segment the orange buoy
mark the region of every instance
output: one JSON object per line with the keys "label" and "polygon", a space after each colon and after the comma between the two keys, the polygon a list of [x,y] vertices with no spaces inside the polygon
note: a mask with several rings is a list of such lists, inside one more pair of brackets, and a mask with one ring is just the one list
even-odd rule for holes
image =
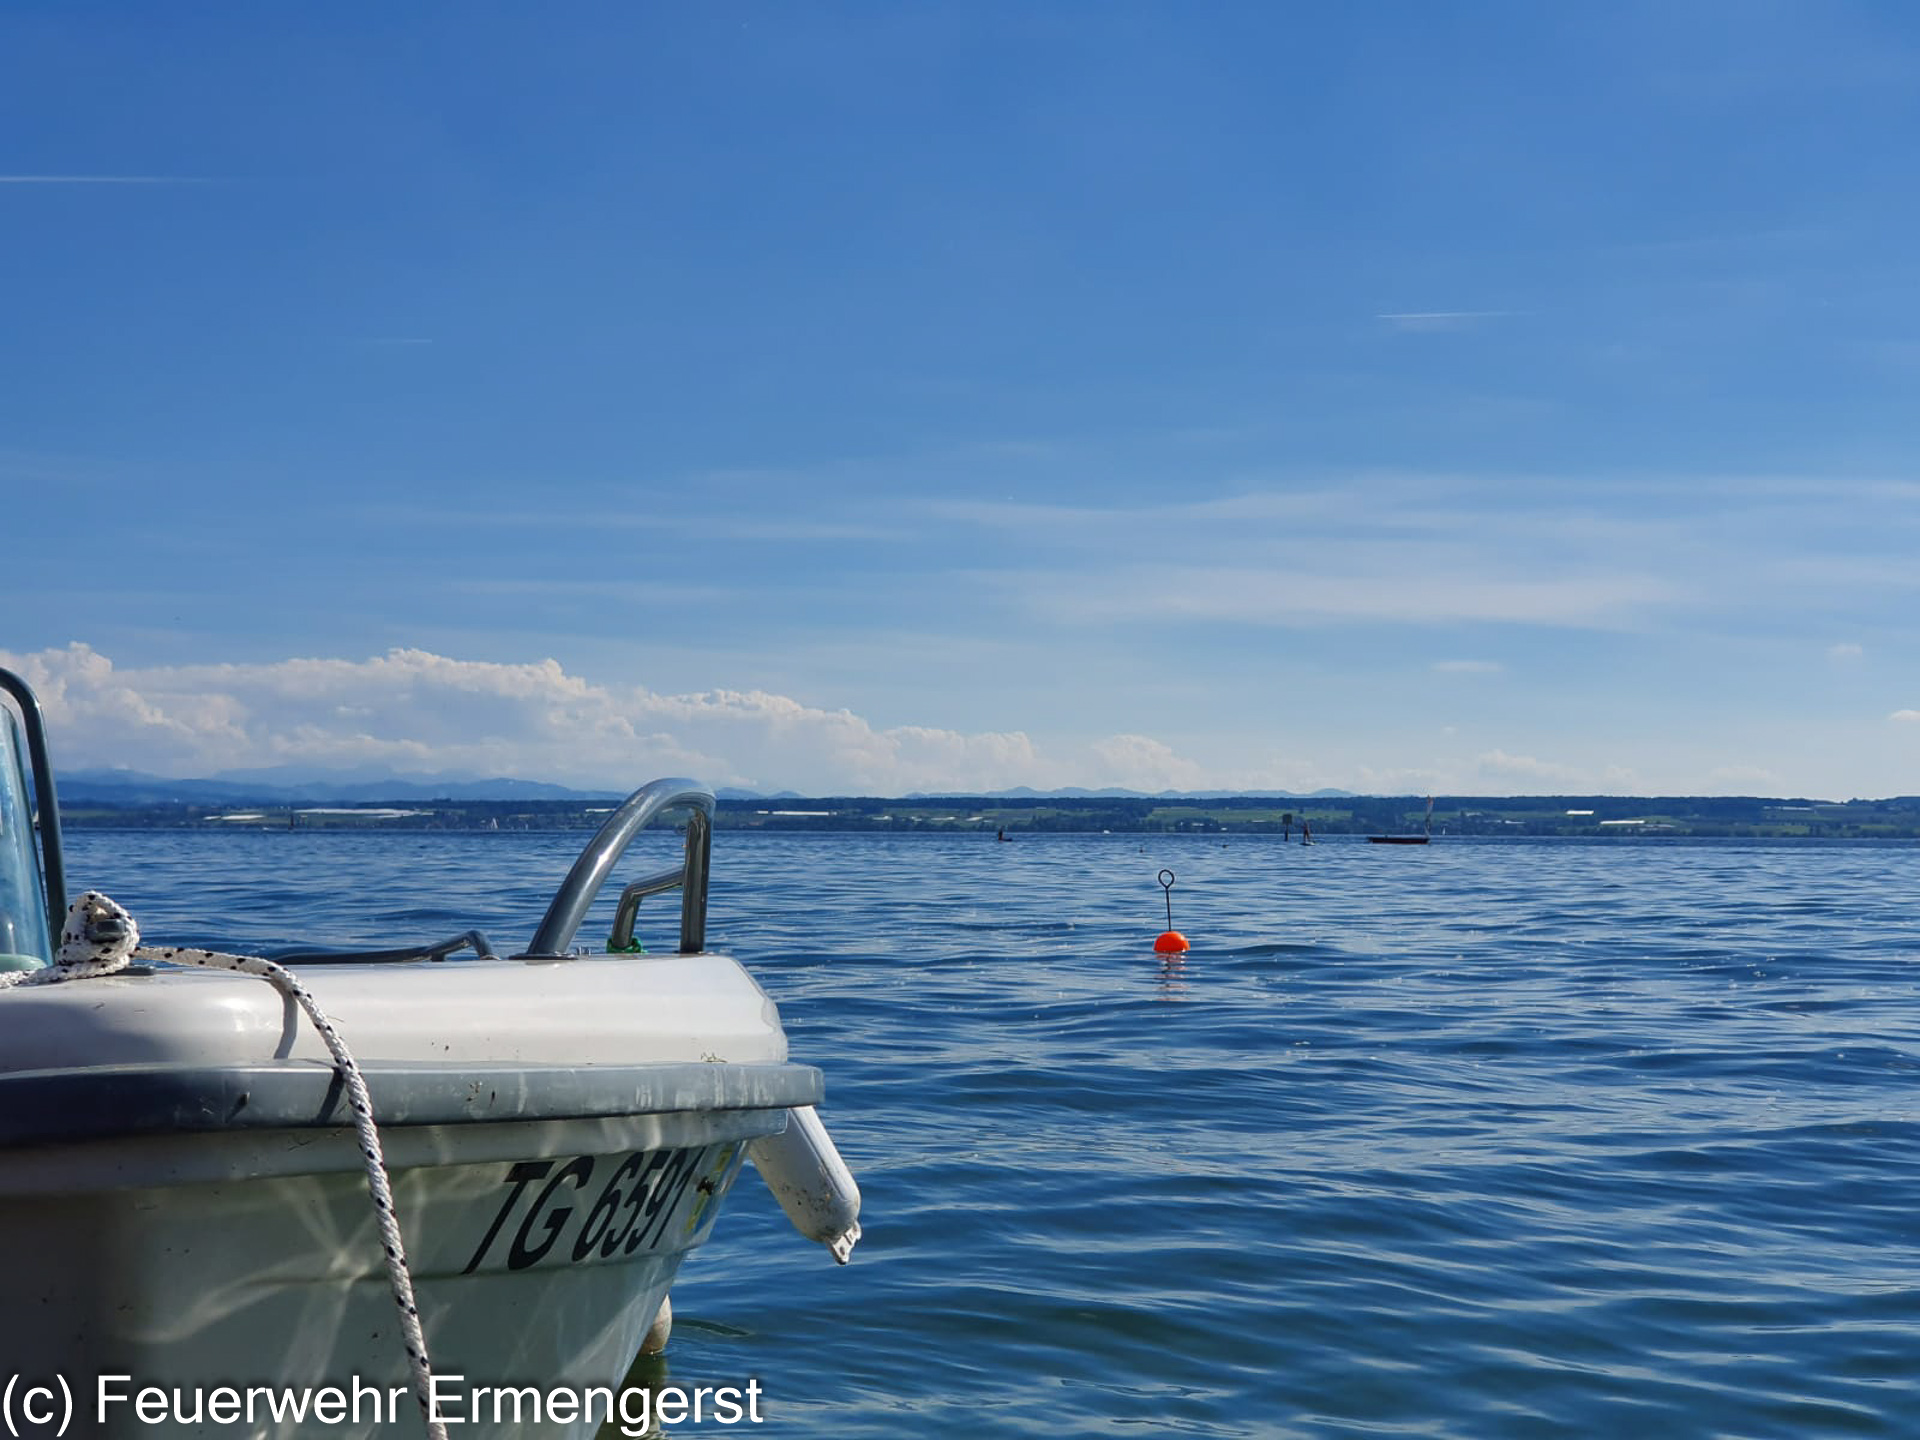
{"label": "orange buoy", "polygon": [[1157,937],[1154,944],[1155,952],[1161,954],[1175,954],[1188,951],[1191,947],[1185,936],[1172,928],[1170,895],[1175,879],[1174,871],[1162,868],[1157,879],[1162,886],[1166,897],[1168,929]]}

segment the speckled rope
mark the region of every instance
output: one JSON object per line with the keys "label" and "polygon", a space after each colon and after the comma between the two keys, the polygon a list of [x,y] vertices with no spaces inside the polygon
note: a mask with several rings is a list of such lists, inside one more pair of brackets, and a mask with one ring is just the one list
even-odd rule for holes
{"label": "speckled rope", "polygon": [[223,969],[263,978],[304,1010],[325,1042],[345,1087],[364,1159],[368,1187],[375,1206],[392,1294],[397,1310],[415,1391],[430,1440],[447,1440],[446,1426],[434,1413],[432,1373],[370,1097],[357,1062],[315,998],[290,970],[269,960],[192,948],[139,946],[139,930],[127,911],[104,895],[90,890],[73,902],[63,927],[56,964],[43,970],[0,973],[0,990],[19,985],[50,984],[111,975],[125,969],[135,960]]}

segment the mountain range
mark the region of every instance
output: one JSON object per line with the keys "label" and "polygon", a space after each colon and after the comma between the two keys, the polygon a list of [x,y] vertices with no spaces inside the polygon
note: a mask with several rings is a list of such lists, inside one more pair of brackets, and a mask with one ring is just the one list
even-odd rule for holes
{"label": "mountain range", "polygon": [[364,803],[438,800],[620,800],[624,795],[612,791],[580,790],[548,783],[505,778],[479,778],[468,775],[371,775],[364,772],[306,772],[287,767],[279,770],[225,772],[209,778],[189,779],[163,777],[130,770],[79,770],[59,775],[56,782],[63,806],[93,804],[109,806]]}
{"label": "mountain range", "polygon": [[[434,800],[473,801],[619,801],[626,792],[576,788],[545,782],[454,773],[404,774],[376,771],[325,771],[310,767],[284,766],[221,772],[206,778],[171,778],[125,769],[72,770],[56,777],[62,805],[86,804],[119,807],[166,805],[321,804],[419,803]],[[1215,799],[1241,797],[1248,791],[1150,792],[1113,788],[1064,787],[1047,791],[1018,787],[999,791],[909,795],[904,799],[983,798],[1014,799]],[[805,798],[789,790],[768,793],[726,786],[715,792],[723,800],[793,800]],[[1323,790],[1310,793],[1258,792],[1270,798],[1289,800],[1352,798],[1353,791]]]}

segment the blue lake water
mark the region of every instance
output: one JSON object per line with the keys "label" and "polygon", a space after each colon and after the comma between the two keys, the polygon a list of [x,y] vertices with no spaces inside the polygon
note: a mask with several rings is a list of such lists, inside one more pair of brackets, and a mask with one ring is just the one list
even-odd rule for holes
{"label": "blue lake water", "polygon": [[[749,836],[716,836],[709,944],[741,957],[780,1004],[796,1055],[828,1073],[827,1121],[865,1191],[867,1237],[845,1269],[795,1235],[750,1172],[675,1291],[674,1384],[762,1384],[767,1423],[737,1431],[783,1437],[1402,1436],[1912,1437],[1920,1420],[1920,848],[1729,843],[1437,843],[1426,849],[1248,839]],[[584,835],[78,833],[70,837],[72,888],[101,888],[132,909],[150,939],[249,949],[301,940],[394,944],[480,925],[504,952],[525,942]],[[1156,958],[1163,866],[1176,870],[1172,919],[1194,944],[1182,962]],[[666,944],[672,902],[648,901],[641,937]],[[631,876],[671,861],[672,835],[650,836]]]}

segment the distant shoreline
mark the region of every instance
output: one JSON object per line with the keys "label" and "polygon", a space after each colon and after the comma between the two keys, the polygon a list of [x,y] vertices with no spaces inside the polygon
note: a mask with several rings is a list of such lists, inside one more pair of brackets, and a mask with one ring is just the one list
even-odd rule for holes
{"label": "distant shoreline", "polygon": [[[1425,817],[1425,799],[1352,797],[1291,801],[1262,796],[1199,798],[959,797],[903,800],[865,797],[718,801],[716,829],[775,833],[821,831],[1029,836],[1052,833],[1251,834],[1299,837],[1303,821],[1318,836],[1418,833]],[[1920,840],[1920,796],[1831,802],[1755,797],[1436,797],[1432,817],[1433,836],[1684,837]],[[175,803],[119,806],[91,802],[62,805],[62,825],[71,829],[520,831],[593,829],[603,821],[611,805],[573,801],[408,800],[401,802],[327,805],[277,804],[214,806]]]}

